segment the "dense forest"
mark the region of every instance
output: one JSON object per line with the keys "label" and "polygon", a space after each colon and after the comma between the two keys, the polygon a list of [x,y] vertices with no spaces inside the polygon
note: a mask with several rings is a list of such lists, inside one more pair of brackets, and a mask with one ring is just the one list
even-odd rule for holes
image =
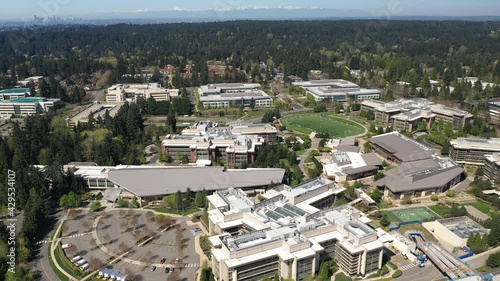
{"label": "dense forest", "polygon": [[[133,25],[56,27],[40,29],[12,31],[0,33],[0,73],[11,73],[0,78],[0,86],[6,86],[15,80],[15,72],[20,78],[32,75],[55,76],[61,79],[83,74],[87,75],[99,71],[112,70],[111,82],[119,81],[124,73],[140,73],[141,69],[148,66],[159,67],[172,64],[182,71],[188,62],[193,61],[192,77],[185,80],[179,76],[175,76],[177,87],[208,83],[207,60],[224,61],[228,67],[244,70],[256,80],[267,78],[258,71],[258,63],[265,62],[271,72],[278,69],[287,75],[291,74],[306,78],[309,70],[314,69],[322,70],[325,75],[334,78],[349,76],[344,67],[345,63],[352,68],[371,71],[384,70],[384,78],[389,82],[404,80],[418,86],[424,76],[443,80],[446,85],[465,74],[463,66],[467,66],[467,75],[481,77],[490,82],[500,82],[500,65],[495,62],[500,57],[499,40],[500,22],[418,21],[398,21],[378,22],[360,21],[319,21],[305,22],[279,21],[241,21],[217,23],[187,23],[156,25]],[[241,81],[242,77],[231,77]]]}

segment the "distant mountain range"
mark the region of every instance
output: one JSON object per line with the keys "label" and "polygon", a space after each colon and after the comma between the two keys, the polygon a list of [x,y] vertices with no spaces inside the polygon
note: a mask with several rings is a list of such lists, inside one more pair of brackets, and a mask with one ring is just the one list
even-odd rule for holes
{"label": "distant mountain range", "polygon": [[[119,23],[142,24],[158,23],[189,22],[224,21],[241,20],[331,20],[354,19],[376,19],[377,17],[369,12],[361,10],[347,10],[327,9],[314,7],[310,8],[294,7],[240,7],[236,8],[224,7],[209,9],[181,9],[159,10],[115,11],[98,11],[91,14],[75,16],[76,17],[67,16],[63,19],[42,22],[0,21],[0,26],[39,25],[66,24],[115,24]],[[381,19],[402,20],[455,20],[478,21],[500,21],[500,16],[430,16],[408,15],[394,15],[389,18],[383,18]]]}

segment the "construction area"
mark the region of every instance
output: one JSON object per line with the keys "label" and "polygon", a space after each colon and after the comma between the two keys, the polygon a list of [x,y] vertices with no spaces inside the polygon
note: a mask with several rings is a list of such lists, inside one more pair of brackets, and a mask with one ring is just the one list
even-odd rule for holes
{"label": "construction area", "polygon": [[426,258],[433,262],[434,265],[442,272],[448,276],[451,280],[455,280],[464,278],[468,278],[479,277],[470,267],[457,257],[438,244],[431,242],[426,242],[423,238],[421,234],[415,233],[414,234],[410,234],[410,238],[415,242],[418,249],[423,255]]}

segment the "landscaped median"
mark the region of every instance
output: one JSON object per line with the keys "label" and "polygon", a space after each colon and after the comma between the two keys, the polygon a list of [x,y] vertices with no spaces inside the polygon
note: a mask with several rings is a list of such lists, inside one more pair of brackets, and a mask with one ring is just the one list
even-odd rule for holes
{"label": "landscaped median", "polygon": [[71,261],[65,254],[61,246],[58,243],[54,252],[54,256],[57,262],[62,269],[74,277],[82,278],[81,277],[88,275],[77,267]]}
{"label": "landscaped median", "polygon": [[49,263],[52,269],[59,279],[59,280],[64,281],[69,281],[69,278],[58,269],[53,262],[50,251],[50,247],[49,245],[47,252]]}

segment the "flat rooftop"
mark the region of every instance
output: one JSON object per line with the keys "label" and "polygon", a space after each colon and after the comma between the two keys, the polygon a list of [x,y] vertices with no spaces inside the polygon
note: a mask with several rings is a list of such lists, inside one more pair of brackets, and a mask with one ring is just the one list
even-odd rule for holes
{"label": "flat rooftop", "polygon": [[11,88],[13,89],[8,89],[0,90],[0,95],[7,94],[15,94],[30,93],[30,89],[28,88]]}
{"label": "flat rooftop", "polygon": [[491,151],[500,152],[500,138],[493,138],[489,139],[479,138],[458,138],[454,140],[449,141],[451,146],[452,146],[456,149],[463,149],[484,150]]}
{"label": "flat rooftop", "polygon": [[440,223],[455,234],[462,239],[467,239],[470,235],[478,233],[482,236],[488,233],[488,230],[466,216],[458,217],[442,219],[436,220]]}
{"label": "flat rooftop", "polygon": [[431,159],[426,159],[404,163],[390,170],[384,172],[385,177],[373,183],[376,186],[385,186],[395,193],[410,191],[426,190],[443,186],[450,181],[464,172],[463,168],[457,165],[451,160],[448,158],[442,158],[434,157]]}
{"label": "flat rooftop", "polygon": [[358,88],[360,87],[356,84],[343,79],[324,79],[322,80],[313,80],[302,82],[293,82],[292,85],[306,88],[315,87],[328,86],[334,88]]}
{"label": "flat rooftop", "polygon": [[375,145],[380,147],[384,150],[390,153],[399,159],[403,162],[409,162],[422,160],[427,159],[431,159],[433,154],[432,149],[420,143],[401,134],[397,132],[391,132],[381,135],[375,136],[369,139],[369,142]]}
{"label": "flat rooftop", "polygon": [[92,115],[95,119],[99,116],[102,118],[105,114],[106,110],[107,110],[110,116],[113,117],[115,116],[122,105],[120,104],[110,104],[102,103],[100,104],[96,104],[92,105],[84,110],[69,118],[69,120],[76,122],[85,122],[87,121],[89,116]]}
{"label": "flat rooftop", "polygon": [[285,170],[277,168],[247,169],[232,169],[224,170],[224,167],[168,167],[146,168],[135,168],[129,168],[117,169],[109,171],[109,179],[116,184],[125,189],[138,196],[156,196],[176,193],[178,191],[185,192],[189,187],[192,191],[211,190],[221,190],[229,187],[240,188],[246,188],[262,186],[266,186],[272,183],[281,183],[284,176]]}

